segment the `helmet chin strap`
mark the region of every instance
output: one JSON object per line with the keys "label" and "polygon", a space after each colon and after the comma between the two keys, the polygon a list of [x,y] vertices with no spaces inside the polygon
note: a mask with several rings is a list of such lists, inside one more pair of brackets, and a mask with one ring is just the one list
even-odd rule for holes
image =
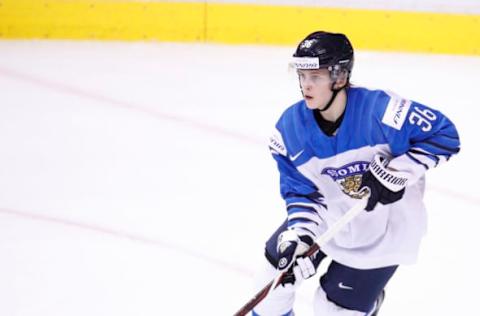
{"label": "helmet chin strap", "polygon": [[335,89],[334,86],[336,82],[336,81],[332,83],[331,88],[330,88],[333,93],[329,101],[323,109],[316,109],[320,112],[323,112],[329,109],[330,107],[333,103],[337,95],[345,86],[344,86],[340,88]]}

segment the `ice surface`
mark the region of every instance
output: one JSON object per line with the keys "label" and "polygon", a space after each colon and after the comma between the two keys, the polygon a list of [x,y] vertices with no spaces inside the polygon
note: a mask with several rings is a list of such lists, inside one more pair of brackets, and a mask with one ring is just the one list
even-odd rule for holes
{"label": "ice surface", "polygon": [[[282,110],[300,98],[298,85],[287,67],[293,47],[228,46],[196,44],[44,41],[1,41],[0,49],[0,315],[15,316],[231,315],[253,296],[252,275],[263,256],[263,243],[284,217],[283,204],[278,193],[277,170],[266,146],[269,134]],[[430,226],[417,264],[400,269],[389,285],[382,315],[477,315],[477,287],[480,282],[478,246],[480,207],[478,159],[478,90],[480,58],[475,57],[358,52],[352,82],[362,85],[390,90],[441,110],[455,122],[461,134],[463,147],[461,154],[446,165],[428,172],[425,202],[429,210]],[[312,316],[311,299],[318,281],[311,279],[301,288],[296,305],[297,316]]]}

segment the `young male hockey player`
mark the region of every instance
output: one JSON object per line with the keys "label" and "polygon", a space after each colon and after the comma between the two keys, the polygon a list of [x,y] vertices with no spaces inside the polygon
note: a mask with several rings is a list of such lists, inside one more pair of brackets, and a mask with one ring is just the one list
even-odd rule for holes
{"label": "young male hockey player", "polygon": [[[270,148],[279,170],[281,194],[286,203],[287,219],[266,243],[266,269],[256,277],[260,289],[282,271],[289,271],[289,277],[254,308],[253,315],[268,316],[293,315],[294,293],[301,281],[314,275],[321,260],[328,256],[333,260],[322,277],[314,299],[314,316],[366,316],[377,315],[383,296],[385,286],[400,264],[413,263],[416,259],[420,241],[426,230],[426,214],[423,202],[424,172],[444,162],[459,151],[459,137],[453,123],[440,112],[421,104],[382,90],[372,90],[350,85],[349,80],[354,60],[353,48],[345,35],[325,32],[314,32],[300,42],[295,52],[292,64],[297,71],[303,99],[286,110],[280,118],[271,139]],[[361,198],[366,196],[370,192],[366,209],[324,246],[314,258],[302,257],[307,248]]]}

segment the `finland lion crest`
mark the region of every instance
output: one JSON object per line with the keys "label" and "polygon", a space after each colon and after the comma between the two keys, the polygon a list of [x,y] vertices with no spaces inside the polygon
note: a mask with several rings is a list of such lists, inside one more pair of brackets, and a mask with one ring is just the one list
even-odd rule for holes
{"label": "finland lion crest", "polygon": [[362,178],[362,174],[367,171],[369,166],[369,162],[361,161],[357,161],[337,168],[329,167],[323,169],[321,173],[322,174],[330,176],[333,180],[339,184],[342,192],[351,197],[357,199],[361,199],[368,193],[364,191],[360,192],[358,191],[360,187]]}

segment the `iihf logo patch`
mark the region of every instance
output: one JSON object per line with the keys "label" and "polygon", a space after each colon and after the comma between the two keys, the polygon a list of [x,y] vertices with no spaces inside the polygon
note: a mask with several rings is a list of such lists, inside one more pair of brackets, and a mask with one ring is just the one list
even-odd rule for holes
{"label": "iihf logo patch", "polygon": [[357,161],[352,163],[342,166],[338,168],[330,167],[324,168],[321,173],[322,174],[330,176],[332,179],[340,185],[343,192],[349,196],[356,199],[360,199],[364,197],[368,192],[358,192],[360,187],[362,178],[362,174],[367,171],[369,166],[369,162],[363,161]]}

